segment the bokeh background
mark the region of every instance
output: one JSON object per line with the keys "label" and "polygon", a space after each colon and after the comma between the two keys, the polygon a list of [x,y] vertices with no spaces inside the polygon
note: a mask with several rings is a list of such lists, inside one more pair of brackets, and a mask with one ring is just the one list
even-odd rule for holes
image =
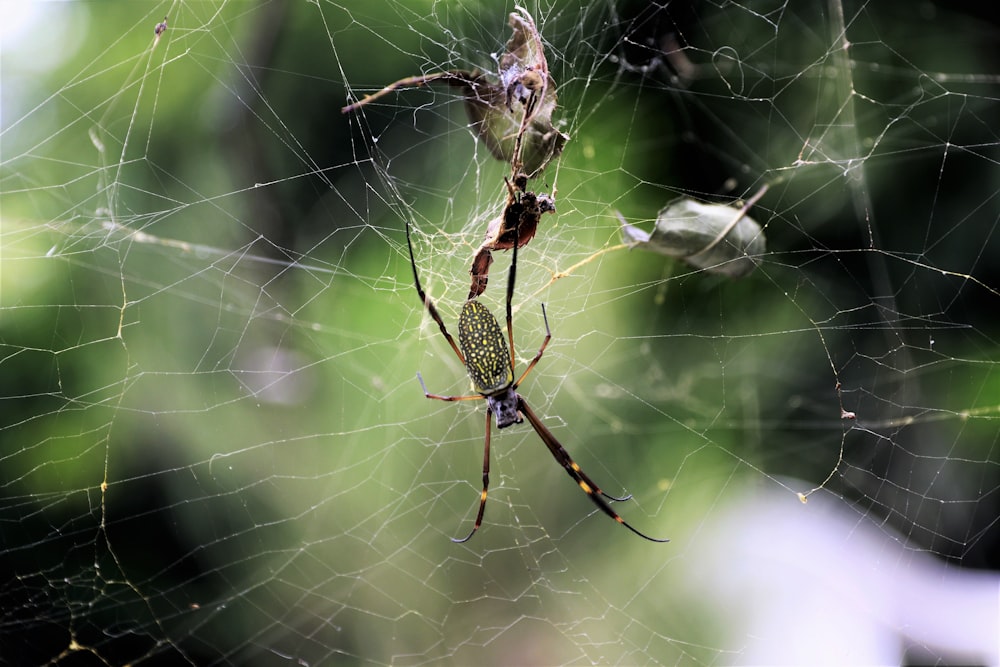
{"label": "bokeh background", "polygon": [[[998,502],[1000,175],[998,28],[972,3],[760,3],[530,2],[560,98],[555,120],[572,139],[531,187],[555,194],[557,209],[519,255],[514,319],[519,368],[541,344],[545,302],[554,339],[521,392],[583,468],[610,493],[634,496],[614,507],[639,530],[673,540],[663,546],[642,541],[596,511],[526,425],[494,433],[490,497],[483,529],[466,545],[448,541],[471,527],[480,489],[484,407],[424,400],[415,376],[419,370],[433,393],[465,394],[469,380],[414,292],[403,230],[413,224],[417,268],[452,332],[468,287],[468,265],[489,221],[503,209],[507,171],[468,131],[460,92],[442,85],[402,91],[346,116],[340,107],[401,77],[452,69],[492,71],[509,35],[510,2],[4,3],[0,159],[0,660],[10,664],[683,664],[996,662]],[[622,248],[618,214],[648,231],[662,206],[681,197],[734,205],[768,187],[752,211],[768,242],[753,274],[737,281],[650,253]],[[501,313],[510,253],[497,253],[484,303]]]}

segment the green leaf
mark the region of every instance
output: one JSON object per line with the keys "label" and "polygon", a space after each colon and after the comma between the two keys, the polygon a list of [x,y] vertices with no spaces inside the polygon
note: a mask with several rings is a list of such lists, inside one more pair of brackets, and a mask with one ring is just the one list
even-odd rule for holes
{"label": "green leaf", "polygon": [[739,209],[727,205],[702,203],[689,199],[680,199],[669,204],[660,211],[653,231],[649,234],[628,223],[619,214],[624,241],[637,247],[680,259],[693,267],[733,278],[746,276],[756,268],[756,257],[766,251],[766,240],[760,225],[746,214],[746,207]]}

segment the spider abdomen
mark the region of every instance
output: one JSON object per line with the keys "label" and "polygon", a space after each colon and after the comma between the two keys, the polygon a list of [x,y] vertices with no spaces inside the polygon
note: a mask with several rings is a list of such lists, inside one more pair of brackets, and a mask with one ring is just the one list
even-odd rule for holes
{"label": "spider abdomen", "polygon": [[513,378],[509,348],[500,325],[489,309],[477,300],[470,300],[465,303],[459,319],[459,343],[465,358],[467,369],[475,391],[485,396],[493,395],[509,387],[513,382]]}

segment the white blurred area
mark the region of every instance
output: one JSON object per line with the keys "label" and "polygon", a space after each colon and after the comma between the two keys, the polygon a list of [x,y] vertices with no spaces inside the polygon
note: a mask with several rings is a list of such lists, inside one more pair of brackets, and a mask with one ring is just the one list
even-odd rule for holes
{"label": "white blurred area", "polygon": [[[3,64],[0,80],[0,129],[5,131],[19,124],[29,114],[51,113],[40,106],[46,93],[38,87],[38,77],[58,67],[74,56],[89,33],[89,13],[84,3],[60,2],[33,2],[29,0],[0,0],[0,60]],[[21,139],[28,144],[41,138],[20,128]],[[7,142],[7,151],[16,152],[17,145],[11,137]],[[36,121],[33,126],[45,126]]]}
{"label": "white blurred area", "polygon": [[[861,515],[830,494],[813,494],[804,505],[789,491],[754,489],[722,514],[723,518],[697,538],[698,568],[701,579],[689,582],[692,590],[725,621],[728,636],[735,642],[726,660],[749,665],[797,665],[1000,664],[1000,574],[963,570],[908,545],[905,538]],[[790,488],[806,488],[805,483],[789,483]]]}
{"label": "white blurred area", "polygon": [[[0,0],[0,43],[5,56],[16,60],[16,66],[38,73],[47,72],[73,56],[86,36],[89,28],[88,11],[71,3],[50,3],[8,0]],[[4,69],[11,67],[9,62]]]}

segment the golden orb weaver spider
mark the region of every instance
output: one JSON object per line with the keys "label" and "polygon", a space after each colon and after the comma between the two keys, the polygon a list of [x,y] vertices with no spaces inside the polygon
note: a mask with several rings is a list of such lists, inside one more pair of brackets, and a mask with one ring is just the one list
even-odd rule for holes
{"label": "golden orb weaver spider", "polygon": [[475,394],[462,396],[446,396],[429,393],[419,371],[417,376],[426,398],[447,401],[485,400],[487,404],[483,466],[483,484],[477,516],[473,528],[465,538],[451,540],[457,543],[467,542],[481,526],[489,487],[491,429],[491,416],[495,415],[497,429],[501,429],[522,422],[525,417],[556,460],[587,495],[603,512],[642,538],[655,542],[666,542],[670,540],[650,537],[632,526],[613,510],[605,500],[626,501],[632,496],[620,498],[604,493],[584,472],[516,390],[542,357],[551,337],[544,305],[542,311],[547,333],[538,351],[515,382],[513,329],[511,304],[515,285],[518,242],[515,238],[506,294],[506,319],[508,344],[497,320],[487,307],[475,299],[466,300],[459,318],[459,344],[449,333],[434,304],[422,288],[414,259],[409,220],[406,224],[407,242],[415,286],[421,301],[468,372]]}

